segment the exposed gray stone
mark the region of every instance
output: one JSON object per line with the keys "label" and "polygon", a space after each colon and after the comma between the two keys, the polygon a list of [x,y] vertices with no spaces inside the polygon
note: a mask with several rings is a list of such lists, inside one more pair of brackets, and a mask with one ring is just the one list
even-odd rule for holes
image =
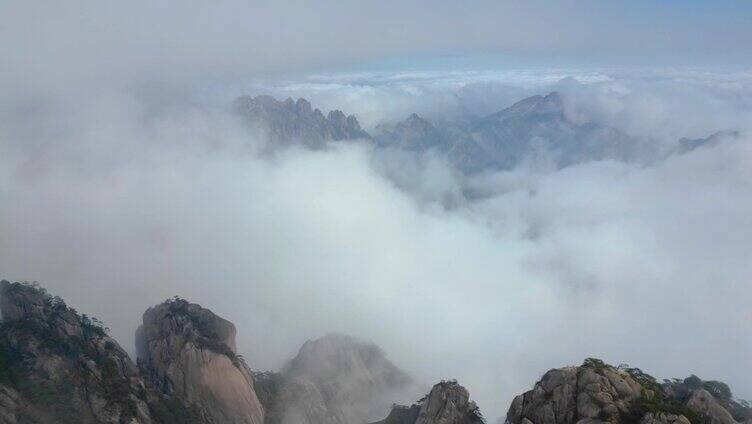
{"label": "exposed gray stone", "polygon": [[387,418],[374,424],[480,424],[484,422],[476,404],[470,400],[468,391],[455,381],[442,381],[434,386],[428,395],[416,404],[408,407],[398,405],[394,407]]}
{"label": "exposed gray stone", "polygon": [[250,370],[243,359],[236,353],[234,325],[200,306],[181,299],[174,299],[151,308],[144,313],[142,329],[138,333],[141,358],[148,372],[151,382],[166,395],[176,394],[198,408],[215,423],[240,424],[262,424],[264,420],[264,411],[256,395]]}
{"label": "exposed gray stone", "polygon": [[686,404],[693,411],[707,418],[710,424],[737,424],[737,423],[732,416],[709,392],[703,389],[698,389],[693,391]]}

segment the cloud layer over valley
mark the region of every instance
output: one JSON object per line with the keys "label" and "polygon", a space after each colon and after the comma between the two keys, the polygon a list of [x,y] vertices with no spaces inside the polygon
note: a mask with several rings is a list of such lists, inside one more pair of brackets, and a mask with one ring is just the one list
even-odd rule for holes
{"label": "cloud layer over valley", "polygon": [[[512,170],[463,177],[440,158],[376,153],[366,143],[341,142],[317,151],[294,147],[262,154],[263,140],[253,138],[226,109],[202,105],[187,94],[156,103],[139,91],[117,91],[100,98],[84,98],[76,103],[39,102],[24,108],[4,106],[1,145],[0,267],[6,279],[37,280],[79,309],[103,319],[124,346],[130,346],[142,311],[175,293],[200,302],[237,324],[240,349],[255,369],[279,368],[304,340],[335,330],[375,341],[394,362],[426,384],[441,378],[456,378],[466,385],[490,419],[503,415],[512,395],[528,387],[542,369],[580,362],[586,355],[635,364],[664,378],[688,373],[726,381],[742,396],[751,396],[752,388],[739,370],[750,368],[750,267],[748,242],[752,234],[752,152],[747,134],[645,167],[613,161],[591,162],[558,170],[522,165]],[[514,95],[560,87],[571,115],[624,125],[625,130],[667,141],[733,126],[738,130],[750,111],[739,97],[727,96],[716,80],[731,78],[730,74],[706,74],[707,80],[694,86],[696,97],[689,105],[673,95],[679,78],[642,81],[617,75],[579,83],[572,78],[533,86],[494,83],[494,91]],[[732,83],[747,91],[750,81],[739,75]],[[414,104],[435,98],[416,96]],[[482,196],[466,197],[468,188]]]}
{"label": "cloud layer over valley", "polygon": [[[0,11],[0,279],[35,280],[80,311],[101,318],[124,347],[131,348],[144,309],[175,295],[183,296],[236,323],[239,349],[254,369],[279,369],[306,340],[336,331],[373,341],[422,386],[413,402],[440,378],[455,378],[467,388],[491,422],[504,414],[513,396],[530,387],[544,369],[579,363],[588,356],[633,364],[659,377],[697,376],[726,381],[739,397],[752,398],[752,289],[752,91],[750,6],[739,2],[673,2],[527,1],[483,1],[474,3],[365,1],[227,2],[3,2]],[[305,98],[325,113],[335,108],[355,115],[368,133],[416,114],[436,124],[464,125],[500,111],[526,97],[559,92],[564,115],[556,117],[557,128],[601,128],[652,148],[637,161],[587,160],[557,166],[543,139],[531,140],[532,154],[508,167],[462,173],[442,154],[375,147],[375,141],[334,141],[321,150],[295,146],[275,148],[232,111],[233,100],[241,95]],[[685,153],[678,147],[720,133],[717,140]]]}

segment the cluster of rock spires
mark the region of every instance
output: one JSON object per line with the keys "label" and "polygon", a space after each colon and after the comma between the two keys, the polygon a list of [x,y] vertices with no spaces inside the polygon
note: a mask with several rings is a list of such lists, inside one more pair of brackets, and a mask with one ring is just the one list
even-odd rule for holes
{"label": "cluster of rock spires", "polygon": [[290,97],[283,103],[269,96],[243,96],[235,100],[234,109],[248,120],[254,129],[258,130],[275,145],[301,144],[311,148],[322,148],[327,140],[339,141],[370,137],[366,132],[362,130],[356,118],[352,115],[347,116],[340,110],[330,111],[326,117],[319,109],[313,109],[310,103],[306,100],[301,98],[294,102]]}
{"label": "cluster of rock spires", "polygon": [[488,170],[510,169],[528,160],[539,160],[558,168],[585,162],[609,159],[630,162],[643,162],[687,153],[701,147],[713,146],[725,139],[738,137],[738,132],[720,132],[705,138],[679,140],[673,148],[663,152],[655,141],[632,137],[614,128],[590,122],[575,122],[567,116],[561,95],[555,91],[544,96],[538,95],[524,99],[503,110],[490,115],[464,119],[460,122],[432,122],[414,113],[402,122],[378,124],[372,135],[362,130],[356,118],[335,109],[326,116],[304,99],[279,101],[269,96],[241,97],[235,101],[235,109],[251,126],[266,135],[273,146],[301,145],[318,149],[323,148],[327,141],[364,140],[376,149],[395,149],[421,154],[432,152],[443,156],[460,171],[470,174]]}
{"label": "cluster of rock spires", "polygon": [[[394,403],[409,396],[412,380],[389,361],[377,346],[338,333],[305,343],[298,353],[280,372],[252,372],[235,347],[235,325],[200,306],[177,297],[147,310],[137,334],[137,365],[109,334],[100,321],[79,313],[35,284],[0,282],[0,424],[30,423],[229,424],[476,424],[486,422],[467,390],[455,381],[443,381],[435,385],[426,396],[408,407]],[[590,358],[581,366],[549,370],[532,390],[514,398],[505,424],[752,424],[752,407],[734,400],[729,389],[724,383],[691,378],[660,382],[636,368],[614,367]]]}

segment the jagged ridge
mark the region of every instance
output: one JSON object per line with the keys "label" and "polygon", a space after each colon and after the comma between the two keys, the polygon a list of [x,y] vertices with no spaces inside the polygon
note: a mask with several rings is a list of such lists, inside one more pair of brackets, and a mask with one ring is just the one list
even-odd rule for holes
{"label": "jagged ridge", "polygon": [[[386,395],[403,396],[400,391],[410,384],[410,378],[389,362],[377,346],[338,333],[305,343],[296,357],[280,373],[251,373],[243,358],[236,353],[234,325],[198,305],[176,297],[146,311],[138,339],[142,367],[137,367],[99,321],[79,313],[34,284],[0,282],[0,309],[3,319],[0,329],[0,424],[49,422],[72,423],[196,423],[345,424],[364,421],[375,412],[382,411]],[[660,382],[640,369],[623,365],[614,367],[592,357],[579,366],[549,370],[531,390],[514,398],[505,420],[509,424],[752,424],[752,409],[748,404],[734,400],[730,388],[720,381],[703,381],[696,376]],[[427,396],[410,406],[395,405],[379,424],[479,424],[485,421],[466,389],[451,379],[435,385]]]}
{"label": "jagged ridge", "polygon": [[319,109],[312,109],[311,105],[307,100],[300,98],[294,102],[290,97],[282,103],[272,97],[263,95],[258,97],[243,96],[235,100],[234,109],[256,129],[260,129],[264,136],[268,137],[272,145],[278,145],[301,144],[311,148],[319,149],[324,147],[326,141],[351,140],[361,138],[370,138],[369,134],[361,129],[357,119],[352,115],[347,116],[340,110],[330,111],[326,117]]}
{"label": "jagged ridge", "polygon": [[511,169],[529,160],[547,164],[558,169],[580,163],[607,159],[620,161],[645,163],[675,155],[685,154],[700,147],[718,144],[719,140],[738,136],[737,132],[722,132],[704,139],[680,139],[674,148],[664,152],[655,141],[629,136],[614,128],[589,122],[575,122],[567,116],[561,95],[555,91],[544,96],[537,95],[522,100],[499,112],[461,122],[432,122],[414,113],[401,122],[380,124],[375,127],[373,136],[362,130],[356,118],[336,110],[326,116],[304,99],[279,101],[269,96],[242,96],[235,101],[235,110],[271,141],[271,146],[301,145],[316,149],[324,148],[326,141],[365,139],[378,149],[398,149],[420,154],[433,152],[443,156],[459,170],[470,174],[490,170]]}

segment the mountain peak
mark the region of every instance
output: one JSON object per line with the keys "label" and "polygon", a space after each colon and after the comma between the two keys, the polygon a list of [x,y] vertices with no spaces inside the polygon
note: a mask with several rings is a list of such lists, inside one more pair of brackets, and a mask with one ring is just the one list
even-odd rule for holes
{"label": "mountain peak", "polygon": [[519,101],[508,108],[489,116],[494,119],[506,119],[514,117],[526,117],[559,115],[563,118],[564,108],[561,96],[558,92],[554,91],[545,96],[539,95],[532,96]]}
{"label": "mountain peak", "polygon": [[322,379],[336,378],[344,373],[361,373],[350,377],[369,381],[380,380],[379,384],[384,384],[388,386],[399,386],[408,383],[410,379],[405,373],[388,361],[382,349],[373,343],[340,333],[334,332],[317,339],[306,341],[300,349],[298,354],[287,366],[287,373]]}
{"label": "mountain peak", "polygon": [[562,424],[619,422],[649,424],[698,424],[702,423],[725,424],[752,423],[752,410],[733,400],[730,389],[725,384],[715,381],[703,381],[695,376],[682,380],[665,380],[661,384],[653,377],[639,369],[623,365],[616,367],[609,365],[598,359],[587,358],[581,366],[559,368],[547,371],[531,390],[514,398],[507,414],[506,424]]}
{"label": "mountain peak", "polygon": [[562,99],[558,92],[555,91],[550,93],[541,99],[534,107],[532,111],[539,114],[564,114],[564,107]]}
{"label": "mountain peak", "polygon": [[275,424],[293,422],[347,424],[381,418],[390,405],[404,397],[412,386],[412,381],[407,375],[388,360],[382,350],[374,344],[340,333],[330,333],[320,338],[306,341],[297,354],[278,375],[259,375],[260,392],[272,394],[261,399],[278,399],[267,406],[267,423]]}
{"label": "mountain peak", "polygon": [[485,422],[481,413],[475,402],[471,401],[468,390],[454,380],[447,380],[436,384],[426,396],[412,406],[394,405],[387,418],[374,424],[481,424]]}
{"label": "mountain peak", "polygon": [[312,108],[311,103],[306,100],[302,98],[298,98],[295,104],[297,109],[300,113],[307,114],[312,112]]}
{"label": "mountain peak", "polygon": [[179,396],[217,422],[229,422],[241,424],[263,424],[263,408],[256,395],[250,370],[242,358],[236,354],[235,336],[236,332],[233,324],[197,304],[176,297],[147,310],[143,316],[143,324],[137,332],[140,355],[152,383],[168,396]]}
{"label": "mountain peak", "polygon": [[326,116],[318,109],[314,109],[308,100],[301,98],[294,101],[291,97],[282,102],[270,96],[260,95],[256,97],[242,96],[234,101],[235,111],[246,119],[251,128],[259,131],[275,145],[286,145],[300,143],[312,148],[323,148],[326,141],[332,140],[336,141],[369,138],[369,134],[362,130],[355,116],[345,114],[339,110],[332,110]]}

